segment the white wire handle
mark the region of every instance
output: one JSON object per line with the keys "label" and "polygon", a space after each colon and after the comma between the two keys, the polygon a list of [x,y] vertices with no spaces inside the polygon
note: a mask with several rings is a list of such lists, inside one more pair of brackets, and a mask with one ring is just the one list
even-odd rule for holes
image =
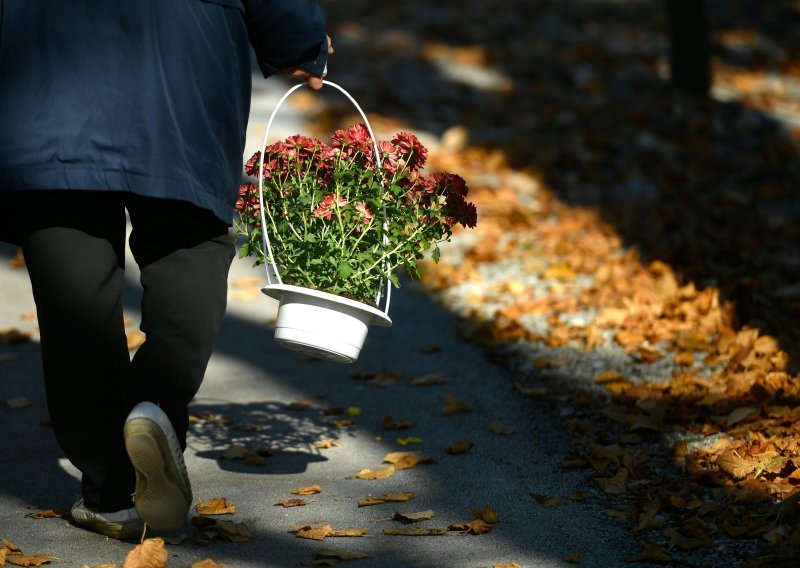
{"label": "white wire handle", "polygon": [[[259,164],[259,186],[258,191],[262,229],[262,236],[265,248],[270,262],[265,264],[268,285],[273,283],[272,279],[273,274],[278,284],[283,285],[278,268],[275,262],[268,234],[263,199],[263,188],[264,156],[271,127],[279,109],[292,93],[306,85],[302,83],[290,88],[279,101],[273,111],[268,121],[261,148],[261,154]],[[346,96],[359,112],[371,137],[376,160],[376,169],[381,170],[381,157],[373,130],[363,110],[352,96],[343,88],[337,84],[323,79],[323,85],[328,85],[336,89]],[[388,316],[389,307],[391,296],[391,281],[386,277],[386,297],[384,312]],[[384,206],[384,217],[382,229],[383,244],[388,246],[386,211]],[[379,290],[375,302],[380,305],[381,293]],[[384,176],[381,176],[381,185],[385,182]],[[270,266],[274,267],[272,272]]]}

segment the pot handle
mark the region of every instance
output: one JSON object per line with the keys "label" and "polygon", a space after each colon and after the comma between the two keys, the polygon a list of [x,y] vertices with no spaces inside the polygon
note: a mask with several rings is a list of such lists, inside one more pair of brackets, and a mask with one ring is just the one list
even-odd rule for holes
{"label": "pot handle", "polygon": [[[259,185],[258,190],[264,246],[269,258],[269,264],[265,263],[267,279],[268,284],[283,284],[278,268],[275,262],[268,234],[263,199],[263,161],[270,130],[278,111],[291,94],[307,84],[302,83],[292,87],[283,95],[272,112],[269,118],[261,147],[261,154],[259,164]],[[359,113],[371,137],[376,160],[376,167],[380,170],[381,156],[373,130],[364,112],[355,99],[343,88],[337,84],[323,79],[323,85],[329,85],[344,94],[355,107]],[[388,316],[389,307],[391,296],[391,282],[387,277],[386,282],[386,290],[385,303],[383,311]],[[382,228],[383,244],[388,246],[388,228],[386,218],[386,211],[384,205],[384,220]],[[380,305],[382,293],[379,291],[376,298],[376,304]],[[385,184],[385,179],[381,175],[381,183]],[[273,283],[273,275],[276,281]]]}

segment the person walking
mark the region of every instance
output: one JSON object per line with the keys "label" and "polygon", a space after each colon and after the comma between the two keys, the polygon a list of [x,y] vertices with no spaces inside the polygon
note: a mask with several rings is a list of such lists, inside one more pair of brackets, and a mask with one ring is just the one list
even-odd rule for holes
{"label": "person walking", "polygon": [[[177,530],[184,522],[193,498],[183,456],[188,428],[188,405],[200,387],[226,307],[228,271],[235,251],[229,229],[240,182],[251,87],[251,45],[264,77],[278,74],[306,81],[312,89],[320,89],[331,49],[322,9],[312,0],[79,0],[44,2],[0,0],[0,239],[22,247],[37,308],[47,402],[55,435],[67,458],[82,472],[82,497],[71,509],[74,523],[113,538],[139,538],[146,524],[159,531]],[[132,226],[129,246],[142,275],[141,329],[147,338],[131,359],[127,348],[122,306],[127,210]]]}

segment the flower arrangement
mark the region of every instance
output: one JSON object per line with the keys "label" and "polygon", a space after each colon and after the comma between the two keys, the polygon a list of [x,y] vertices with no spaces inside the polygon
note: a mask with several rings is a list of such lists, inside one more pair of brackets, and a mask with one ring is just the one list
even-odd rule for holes
{"label": "flower arrangement", "polygon": [[[411,277],[419,277],[417,262],[430,250],[433,261],[439,262],[439,243],[449,239],[456,224],[474,228],[477,220],[476,206],[466,200],[469,188],[460,176],[448,173],[422,174],[428,151],[412,133],[399,133],[391,140],[376,143],[380,160],[378,165],[374,144],[366,125],[356,124],[347,129],[334,132],[330,145],[309,137],[296,135],[266,147],[263,156],[258,152],[247,162],[244,172],[257,179],[261,168],[264,218],[274,259],[284,283],[323,291],[375,305],[386,278],[399,288],[397,269],[402,266]],[[246,182],[241,186],[236,208],[239,214],[236,224],[237,236],[244,236],[240,257],[254,256],[256,266],[270,260],[265,256],[258,185]]]}

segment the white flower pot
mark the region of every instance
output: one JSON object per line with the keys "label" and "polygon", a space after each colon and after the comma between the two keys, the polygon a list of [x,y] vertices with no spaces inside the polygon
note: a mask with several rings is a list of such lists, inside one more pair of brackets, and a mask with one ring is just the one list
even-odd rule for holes
{"label": "white flower pot", "polygon": [[374,325],[388,327],[392,325],[391,320],[385,312],[362,303],[328,293],[285,284],[269,284],[262,289],[263,293],[278,300],[279,304],[275,335],[275,341],[286,348],[304,353],[311,356],[343,363],[351,363],[356,361],[366,338],[369,326]]}

